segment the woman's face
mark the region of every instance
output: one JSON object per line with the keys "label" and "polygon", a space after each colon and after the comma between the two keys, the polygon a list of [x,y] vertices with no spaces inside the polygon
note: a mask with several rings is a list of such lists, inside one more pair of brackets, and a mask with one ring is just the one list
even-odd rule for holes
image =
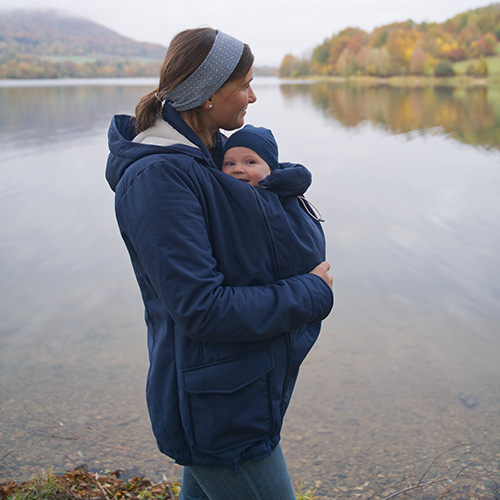
{"label": "woman's face", "polygon": [[229,82],[222,87],[212,96],[210,113],[210,117],[216,129],[221,128],[225,130],[233,130],[243,126],[248,104],[254,103],[257,99],[250,84],[253,78],[253,71],[251,68],[248,73],[242,78]]}

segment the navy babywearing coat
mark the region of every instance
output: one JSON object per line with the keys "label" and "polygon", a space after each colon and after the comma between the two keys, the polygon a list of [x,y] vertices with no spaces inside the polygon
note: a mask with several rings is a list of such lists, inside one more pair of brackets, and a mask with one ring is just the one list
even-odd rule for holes
{"label": "navy babywearing coat", "polygon": [[[136,138],[134,118],[126,116],[115,116],[109,130],[109,155],[106,176],[115,193],[115,210],[120,231],[128,250],[144,302],[150,364],[146,392],[152,425],[160,450],[182,464],[225,464],[235,469],[242,460],[264,458],[270,454],[279,441],[283,418],[289,402],[300,364],[318,336],[321,320],[327,316],[333,304],[333,293],[324,280],[308,272],[325,259],[324,237],[319,222],[308,215],[298,203],[296,194],[297,186],[310,184],[310,175],[304,167],[285,165],[266,178],[263,188],[250,186],[221,172],[211,154],[173,108],[166,104],[155,126]],[[278,174],[288,172],[302,179],[290,192],[290,184],[280,195],[273,191],[273,185],[284,187]],[[223,139],[219,133],[215,159],[220,166]]]}

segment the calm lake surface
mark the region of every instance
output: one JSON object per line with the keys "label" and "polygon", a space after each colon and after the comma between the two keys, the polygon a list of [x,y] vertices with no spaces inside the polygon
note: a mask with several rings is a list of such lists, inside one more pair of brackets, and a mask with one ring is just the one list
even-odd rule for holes
{"label": "calm lake surface", "polygon": [[[246,122],[272,128],[280,146],[280,160],[304,163],[314,174],[308,197],[324,216],[328,253],[335,277],[336,304],[303,368],[284,427],[282,444],[293,480],[317,487],[318,499],[364,499],[384,488],[402,489],[423,474],[434,458],[445,451],[424,479],[453,478],[428,490],[416,489],[407,498],[438,498],[445,487],[458,487],[452,498],[493,498],[500,477],[500,89],[399,89],[293,82],[262,78],[254,81],[258,102],[249,108]],[[146,336],[141,299],[126,252],[115,224],[112,193],[104,180],[109,120],[114,113],[132,113],[138,98],[155,86],[154,80],[99,81],[95,82],[0,82],[0,268],[0,479],[24,480],[53,466],[57,472],[85,464],[93,471],[124,469],[124,476],[179,477],[181,469],[157,451],[147,415],[144,393],[147,365]]]}

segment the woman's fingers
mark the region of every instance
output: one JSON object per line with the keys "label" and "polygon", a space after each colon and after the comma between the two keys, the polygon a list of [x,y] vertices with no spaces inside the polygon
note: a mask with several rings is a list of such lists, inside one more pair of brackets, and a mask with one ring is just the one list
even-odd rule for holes
{"label": "woman's fingers", "polygon": [[320,277],[321,278],[331,287],[333,286],[333,277],[334,276],[329,273],[330,268],[330,264],[328,262],[324,261],[323,261],[310,272],[310,274],[314,274]]}

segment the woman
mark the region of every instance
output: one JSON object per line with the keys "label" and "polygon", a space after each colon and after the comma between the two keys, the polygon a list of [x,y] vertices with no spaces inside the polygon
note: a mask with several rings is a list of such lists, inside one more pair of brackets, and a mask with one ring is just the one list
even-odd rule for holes
{"label": "woman", "polygon": [[327,262],[323,262],[324,247],[311,249],[310,256],[289,256],[304,259],[305,273],[290,277],[280,271],[280,258],[273,233],[280,224],[269,216],[272,199],[258,196],[254,188],[220,172],[224,138],[218,129],[233,130],[243,125],[247,106],[257,100],[251,87],[253,56],[247,45],[211,27],[180,32],[171,42],[161,71],[159,87],[140,100],[135,117],[115,116],[109,130],[110,153],[105,177],[116,194],[115,207],[120,231],[128,249],[145,306],[150,364],[147,382],[147,400],[153,429],[160,450],[184,466],[181,499],[186,500],[202,499],[219,500],[293,500],[294,494],[279,444],[281,426],[301,362],[319,334],[319,323],[333,306],[332,280]]}

